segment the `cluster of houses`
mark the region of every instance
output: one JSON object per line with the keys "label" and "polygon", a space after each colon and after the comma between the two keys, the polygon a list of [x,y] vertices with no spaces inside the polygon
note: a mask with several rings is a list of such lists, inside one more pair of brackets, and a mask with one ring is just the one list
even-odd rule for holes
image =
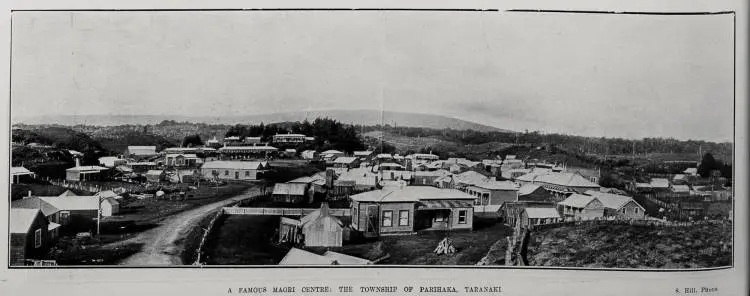
{"label": "cluster of houses", "polygon": [[12,201],[10,211],[10,232],[11,238],[10,251],[10,265],[26,265],[26,261],[44,257],[49,249],[57,240],[62,232],[92,231],[95,222],[103,217],[110,217],[119,213],[119,200],[121,196],[112,191],[103,191],[91,196],[79,196],[68,190],[57,196],[34,196],[30,193],[22,199]]}
{"label": "cluster of houses", "polygon": [[[351,230],[366,237],[413,234],[423,230],[472,230],[474,217],[488,217],[501,219],[510,225],[523,227],[564,221],[598,219],[645,219],[645,209],[632,198],[621,192],[600,187],[597,183],[577,172],[568,172],[563,168],[542,164],[529,168],[526,164],[511,157],[509,162],[498,160],[477,162],[456,158],[441,160],[433,154],[410,155],[397,159],[392,155],[376,155],[357,151],[353,156],[341,155],[334,157],[326,171],[275,185],[273,196],[275,200],[281,202],[310,203],[315,192],[324,192],[328,200],[343,198],[349,199],[349,224],[346,228],[338,217],[327,216],[332,221],[314,229],[334,229],[331,243],[315,242],[313,246],[341,247],[340,231]],[[280,227],[281,237],[289,238],[301,234],[305,239],[310,234],[304,233],[307,218],[300,220],[284,219]],[[526,173],[507,179],[499,180],[491,171],[494,165],[509,170],[524,169]]]}

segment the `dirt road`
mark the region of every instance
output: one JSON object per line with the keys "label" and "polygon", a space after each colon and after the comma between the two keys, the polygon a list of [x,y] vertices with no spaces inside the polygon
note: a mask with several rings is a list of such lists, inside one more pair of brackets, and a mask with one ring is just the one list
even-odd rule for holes
{"label": "dirt road", "polygon": [[183,251],[184,245],[176,243],[178,240],[187,236],[190,230],[197,226],[204,217],[215,210],[246,198],[260,194],[260,188],[257,186],[253,186],[234,196],[227,199],[209,204],[177,214],[163,220],[160,225],[154,228],[143,232],[130,239],[112,244],[111,246],[134,243],[143,244],[143,247],[141,251],[121,261],[120,265],[154,266],[163,265],[181,265],[186,263],[182,262],[180,255]]}

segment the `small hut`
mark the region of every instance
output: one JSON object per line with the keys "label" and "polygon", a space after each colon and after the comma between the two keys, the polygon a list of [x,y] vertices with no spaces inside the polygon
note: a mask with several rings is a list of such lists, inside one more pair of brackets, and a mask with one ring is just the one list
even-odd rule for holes
{"label": "small hut", "polygon": [[321,207],[318,211],[313,212],[308,215],[301,218],[300,223],[304,239],[305,246],[310,247],[341,247],[343,240],[343,223],[337,218],[331,215],[330,216],[329,208],[327,203],[322,203]]}

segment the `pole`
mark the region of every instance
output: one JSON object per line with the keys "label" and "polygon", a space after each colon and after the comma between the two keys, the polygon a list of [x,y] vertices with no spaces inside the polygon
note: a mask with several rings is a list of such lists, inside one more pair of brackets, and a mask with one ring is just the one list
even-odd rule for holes
{"label": "pole", "polygon": [[100,227],[101,213],[101,209],[102,199],[100,194],[98,197],[98,201],[97,226],[97,237],[100,237]]}

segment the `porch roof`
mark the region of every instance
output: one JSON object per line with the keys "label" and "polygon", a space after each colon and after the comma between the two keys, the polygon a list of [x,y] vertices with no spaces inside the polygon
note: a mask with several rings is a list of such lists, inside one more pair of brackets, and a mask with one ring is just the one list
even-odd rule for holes
{"label": "porch roof", "polygon": [[418,210],[442,209],[463,208],[469,208],[473,207],[472,201],[462,200],[422,200],[419,205],[417,209]]}

